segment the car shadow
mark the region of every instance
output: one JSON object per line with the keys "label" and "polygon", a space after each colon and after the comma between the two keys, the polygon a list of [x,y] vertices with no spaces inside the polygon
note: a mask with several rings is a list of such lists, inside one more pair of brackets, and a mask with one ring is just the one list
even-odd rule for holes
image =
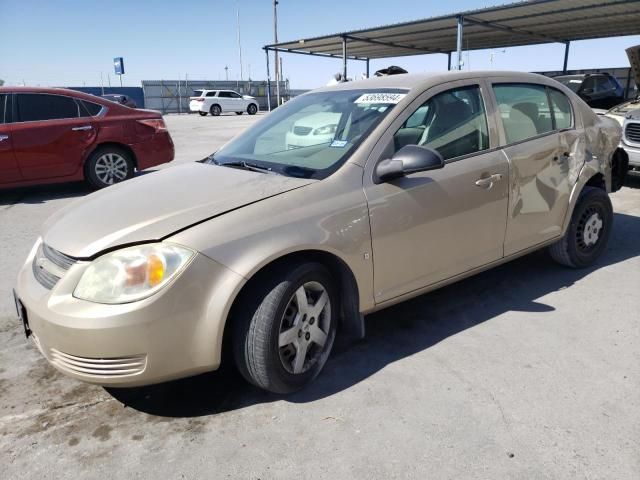
{"label": "car shadow", "polygon": [[42,185],[0,190],[0,206],[5,206],[19,204],[40,204],[52,200],[78,197],[86,195],[92,191],[84,182],[74,182],[72,183],[65,183],[49,185]]}
{"label": "car shadow", "polygon": [[[51,200],[79,197],[84,196],[91,193],[95,190],[83,182],[68,182],[70,183],[50,184],[22,187],[0,190],[0,206],[4,206],[18,204],[35,204],[44,203]],[[156,169],[148,169],[136,172],[133,178],[144,176],[159,170]]]}
{"label": "car shadow", "polygon": [[633,171],[630,171],[627,176],[625,180],[624,186],[629,188],[640,189],[640,172]]}
{"label": "car shadow", "polygon": [[322,374],[306,390],[287,396],[270,394],[246,383],[234,369],[231,361],[223,362],[223,367],[215,372],[153,386],[130,389],[106,389],[111,395],[129,407],[149,414],[167,417],[190,417],[210,415],[243,408],[255,404],[281,400],[294,403],[311,402],[340,392],[366,379],[390,364],[424,350],[460,332],[490,320],[509,311],[529,312],[528,321],[534,322],[542,318],[541,314],[555,309],[538,300],[546,295],[570,286],[599,268],[615,264],[640,255],[640,217],[615,213],[614,229],[607,251],[598,264],[588,269],[576,270],[560,267],[552,261],[544,249],[475,276],[370,315],[366,317],[366,338],[357,342],[337,344]]}

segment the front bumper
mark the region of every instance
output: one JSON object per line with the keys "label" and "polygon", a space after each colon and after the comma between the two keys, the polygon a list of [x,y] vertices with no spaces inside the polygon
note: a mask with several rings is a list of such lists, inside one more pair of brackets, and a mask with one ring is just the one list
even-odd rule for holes
{"label": "front bumper", "polygon": [[621,141],[619,146],[624,149],[627,154],[629,158],[629,167],[640,168],[640,147],[631,146],[627,144],[623,141]]}
{"label": "front bumper", "polygon": [[82,381],[101,385],[122,386],[137,386],[157,383],[216,369],[220,365],[222,337],[229,301],[244,281],[242,277],[205,256],[198,254],[184,271],[162,290],[148,298],[133,303],[117,305],[97,304],[72,297],[73,291],[89,262],[77,262],[51,290],[44,287],[34,277],[32,266],[35,247],[19,274],[16,289],[17,296],[25,307],[28,321],[36,344],[46,359],[57,369],[67,375]]}

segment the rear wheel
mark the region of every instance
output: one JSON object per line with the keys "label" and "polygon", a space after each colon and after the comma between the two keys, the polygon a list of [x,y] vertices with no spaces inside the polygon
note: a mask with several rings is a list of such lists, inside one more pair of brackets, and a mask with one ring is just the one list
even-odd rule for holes
{"label": "rear wheel", "polygon": [[200,116],[205,116],[209,113],[207,112],[200,111],[198,112]]}
{"label": "rear wheel", "polygon": [[257,106],[253,103],[248,106],[247,111],[249,115],[255,115],[257,112]]}
{"label": "rear wheel", "polygon": [[574,268],[582,268],[590,266],[597,261],[606,248],[611,231],[613,220],[613,210],[609,197],[605,191],[599,188],[586,186],[580,196],[572,215],[570,224],[565,235],[557,242],[549,247],[549,251],[553,259],[562,265]]}
{"label": "rear wheel", "polygon": [[217,105],[212,105],[210,109],[210,112],[212,116],[219,116],[221,113],[221,108],[220,106],[216,104]]}
{"label": "rear wheel", "polygon": [[266,390],[277,393],[288,393],[301,389],[312,381],[321,371],[329,355],[335,338],[337,318],[339,309],[337,292],[334,287],[335,283],[325,267],[317,263],[306,263],[256,281],[255,287],[243,302],[244,307],[234,320],[234,354],[237,365],[243,376],[250,382]]}
{"label": "rear wheel", "polygon": [[113,146],[107,146],[96,149],[89,158],[85,166],[85,179],[95,188],[103,188],[116,183],[123,181],[132,177],[134,173],[134,163],[129,153],[123,149]]}

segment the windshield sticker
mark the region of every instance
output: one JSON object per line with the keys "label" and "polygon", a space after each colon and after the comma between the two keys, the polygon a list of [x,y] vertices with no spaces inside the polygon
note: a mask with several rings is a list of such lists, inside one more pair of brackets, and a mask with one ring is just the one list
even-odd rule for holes
{"label": "windshield sticker", "polygon": [[339,148],[343,148],[347,145],[348,141],[344,140],[334,140],[330,145],[330,147]]}
{"label": "windshield sticker", "polygon": [[358,99],[355,100],[354,104],[396,104],[407,95],[404,93],[384,93],[369,93],[361,95]]}

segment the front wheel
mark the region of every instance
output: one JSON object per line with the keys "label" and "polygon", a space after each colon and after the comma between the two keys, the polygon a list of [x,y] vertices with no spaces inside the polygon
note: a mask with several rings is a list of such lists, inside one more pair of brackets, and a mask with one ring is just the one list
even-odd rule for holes
{"label": "front wheel", "polygon": [[336,334],[336,325],[339,312],[338,297],[331,275],[325,267],[317,263],[306,263],[265,278],[258,279],[243,303],[244,307],[234,319],[234,354],[237,366],[244,377],[256,386],[275,393],[289,393],[299,390],[311,382],[320,373],[330,353]]}
{"label": "front wheel", "polygon": [[250,104],[247,109],[248,114],[251,115],[255,115],[257,112],[257,106],[254,104]]}
{"label": "front wheel", "polygon": [[549,251],[552,258],[562,265],[574,268],[585,268],[595,263],[602,254],[606,248],[613,224],[613,211],[610,199],[606,192],[599,188],[586,186],[580,195],[571,218],[570,224],[565,235],[557,242],[549,247]]}
{"label": "front wheel", "polygon": [[85,166],[85,177],[92,187],[99,189],[123,181],[132,177],[134,173],[134,164],[129,153],[122,149],[117,147],[108,146],[99,148],[91,154]]}

